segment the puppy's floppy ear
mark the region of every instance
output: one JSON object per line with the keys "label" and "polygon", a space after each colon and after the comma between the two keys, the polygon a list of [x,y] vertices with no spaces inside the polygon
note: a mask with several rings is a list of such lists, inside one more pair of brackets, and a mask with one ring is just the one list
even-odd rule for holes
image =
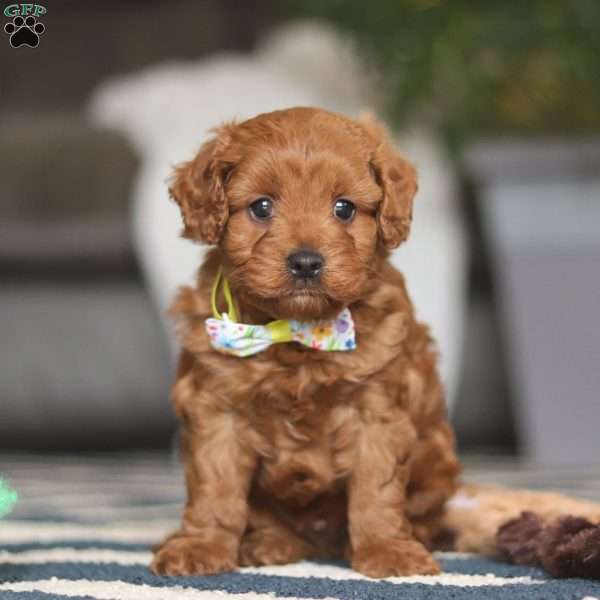
{"label": "puppy's floppy ear", "polygon": [[370,166],[376,181],[382,189],[383,195],[377,214],[377,220],[381,239],[386,248],[391,249],[395,248],[408,238],[412,217],[413,200],[418,188],[416,171],[412,164],[405,159],[392,148],[385,130],[371,115],[361,117],[361,122],[374,140],[375,144],[370,161]]}
{"label": "puppy's floppy ear", "polygon": [[204,144],[194,159],[179,165],[175,168],[168,194],[179,204],[184,224],[183,237],[196,241],[200,241],[210,244],[218,243],[222,235],[229,215],[227,198],[225,192],[225,182],[234,165],[226,161],[224,155],[230,141],[234,124],[228,124],[216,129],[216,137]]}

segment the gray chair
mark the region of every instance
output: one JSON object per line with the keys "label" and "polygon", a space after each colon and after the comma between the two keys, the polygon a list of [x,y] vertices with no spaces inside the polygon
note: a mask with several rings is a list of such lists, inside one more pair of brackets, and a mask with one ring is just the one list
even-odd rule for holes
{"label": "gray chair", "polygon": [[0,447],[18,449],[53,449],[74,448],[97,449],[168,445],[174,426],[168,399],[170,364],[159,321],[147,297],[133,256],[128,225],[128,199],[138,160],[126,142],[115,132],[94,129],[76,116],[49,114],[27,118],[6,113],[0,121],[3,136],[0,141],[0,388]]}

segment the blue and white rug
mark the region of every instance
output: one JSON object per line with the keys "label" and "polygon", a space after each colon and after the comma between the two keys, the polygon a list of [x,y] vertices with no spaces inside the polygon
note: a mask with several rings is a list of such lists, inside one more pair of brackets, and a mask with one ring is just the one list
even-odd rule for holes
{"label": "blue and white rug", "polygon": [[[567,600],[600,599],[600,583],[581,580],[553,580],[537,569],[512,566],[470,555],[446,553],[437,555],[445,572],[439,576],[371,580],[352,571],[345,564],[304,562],[285,566],[243,569],[238,572],[208,577],[188,577],[168,578],[151,575],[147,567],[151,557],[150,546],[176,527],[181,513],[183,490],[179,469],[167,457],[146,455],[141,457],[120,456],[109,459],[42,459],[33,461],[22,457],[3,458],[0,470],[21,493],[22,499],[12,516],[0,524],[0,600],[102,599],[107,600],[204,600],[212,598],[225,600],[330,599],[384,600],[489,599]],[[478,472],[476,468],[468,474],[471,479],[489,479],[494,465]],[[511,468],[510,473],[524,476],[522,470]],[[590,476],[587,472],[582,478],[589,487]],[[575,483],[569,472],[570,491]],[[495,469],[500,476],[504,466]]]}

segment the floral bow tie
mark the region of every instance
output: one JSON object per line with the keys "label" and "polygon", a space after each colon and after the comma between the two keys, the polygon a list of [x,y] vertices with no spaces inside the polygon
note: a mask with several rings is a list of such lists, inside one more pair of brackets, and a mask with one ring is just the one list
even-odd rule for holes
{"label": "floral bow tie", "polygon": [[220,316],[215,303],[222,274],[219,269],[212,291],[212,305],[214,318],[206,319],[205,324],[212,345],[217,351],[241,357],[245,357],[258,353],[275,343],[296,342],[313,349],[325,351],[348,351],[356,348],[354,323],[349,309],[345,307],[335,319],[324,323],[305,323],[293,320],[277,320],[264,325],[253,325],[238,323],[235,308],[227,280],[223,278],[223,291],[229,310]]}

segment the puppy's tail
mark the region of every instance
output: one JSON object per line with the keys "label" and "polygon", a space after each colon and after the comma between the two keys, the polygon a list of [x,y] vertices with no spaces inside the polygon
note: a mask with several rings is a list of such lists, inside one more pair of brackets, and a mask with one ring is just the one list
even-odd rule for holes
{"label": "puppy's tail", "polygon": [[541,566],[556,577],[580,577],[600,580],[600,503],[581,500],[555,493],[508,489],[499,487],[470,484],[463,484],[447,504],[444,520],[445,530],[452,533],[454,550],[461,552],[473,552],[502,558],[514,564]]}

